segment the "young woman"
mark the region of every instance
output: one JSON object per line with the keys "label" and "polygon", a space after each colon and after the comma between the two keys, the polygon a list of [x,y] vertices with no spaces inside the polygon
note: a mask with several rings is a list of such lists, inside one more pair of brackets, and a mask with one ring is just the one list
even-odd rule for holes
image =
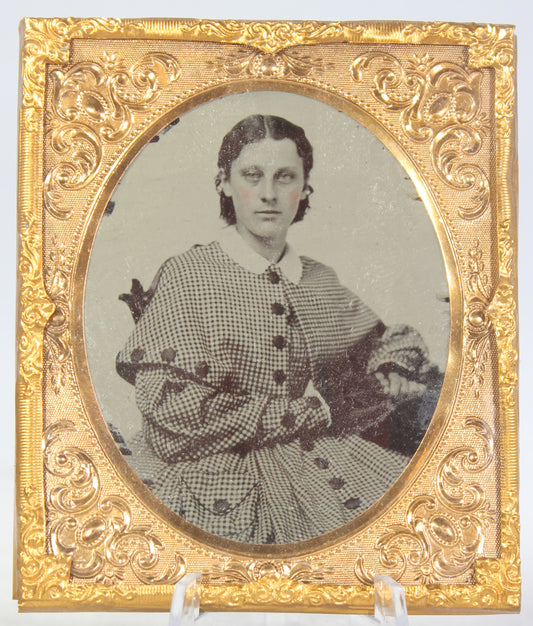
{"label": "young woman", "polygon": [[255,115],[241,121],[225,136],[219,153],[217,187],[221,200],[221,215],[229,225],[216,242],[196,246],[163,264],[150,291],[151,298],[117,361],[117,372],[135,386],[137,404],[143,416],[143,433],[136,444],[131,463],[141,477],[148,479],[157,497],[186,520],[215,535],[247,543],[287,543],[309,539],[335,529],[354,518],[383,495],[405,467],[408,458],[384,446],[384,424],[396,406],[425,392],[421,379],[428,368],[427,351],[419,335],[409,327],[387,328],[359,298],[341,285],[332,269],[312,259],[300,256],[285,242],[290,225],[304,217],[312,190],[308,181],[313,162],[312,148],[302,129],[280,117]]}

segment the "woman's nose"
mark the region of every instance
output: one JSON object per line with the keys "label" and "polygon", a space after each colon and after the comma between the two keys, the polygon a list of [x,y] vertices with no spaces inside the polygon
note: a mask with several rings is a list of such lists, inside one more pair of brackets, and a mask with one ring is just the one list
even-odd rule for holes
{"label": "woman's nose", "polygon": [[261,197],[263,201],[268,202],[272,202],[276,200],[276,189],[275,180],[267,177],[266,176],[263,180]]}

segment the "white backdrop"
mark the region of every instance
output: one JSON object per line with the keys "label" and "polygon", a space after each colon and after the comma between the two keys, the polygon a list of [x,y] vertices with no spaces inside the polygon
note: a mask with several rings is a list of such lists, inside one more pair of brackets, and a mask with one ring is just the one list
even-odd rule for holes
{"label": "white backdrop", "polygon": [[[0,447],[0,486],[2,490],[4,515],[0,519],[0,547],[4,556],[0,570],[0,624],[61,626],[69,624],[109,626],[136,624],[165,625],[169,619],[163,614],[17,614],[16,604],[11,598],[14,441],[14,320],[16,237],[15,233],[17,112],[18,102],[18,22],[25,16],[53,16],[82,15],[126,17],[167,16],[214,18],[355,20],[382,19],[468,21],[516,24],[519,50],[519,129],[521,198],[528,198],[533,193],[531,145],[533,138],[531,117],[533,44],[530,34],[532,15],[527,2],[518,0],[486,0],[482,3],[462,0],[450,0],[442,4],[413,0],[391,0],[361,5],[352,1],[331,0],[327,3],[311,0],[304,3],[275,0],[260,4],[235,0],[220,2],[198,0],[192,5],[160,0],[143,3],[136,0],[94,0],[89,4],[63,0],[48,0],[44,3],[30,0],[2,7],[4,34],[0,43],[4,60],[2,114],[4,129],[0,174],[6,193],[0,251],[5,301],[0,313],[2,324],[2,389],[4,427]],[[415,626],[460,625],[528,625],[533,623],[533,510],[529,477],[533,469],[532,455],[528,455],[527,445],[532,441],[533,428],[529,415],[533,407],[533,358],[531,354],[533,329],[527,322],[533,318],[532,273],[533,254],[528,239],[533,233],[533,214],[527,203],[523,201],[520,222],[521,251],[520,258],[521,374],[521,444],[526,453],[521,455],[521,494],[523,585],[523,609],[521,615],[411,617],[409,622]]]}

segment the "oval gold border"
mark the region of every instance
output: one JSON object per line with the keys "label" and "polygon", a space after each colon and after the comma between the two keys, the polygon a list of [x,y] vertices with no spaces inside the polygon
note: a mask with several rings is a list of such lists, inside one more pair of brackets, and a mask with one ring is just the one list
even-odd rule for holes
{"label": "oval gold border", "polygon": [[[161,520],[189,538],[216,550],[243,557],[278,558],[289,558],[307,555],[341,544],[367,528],[389,509],[413,483],[439,442],[452,413],[460,376],[462,333],[462,300],[455,256],[444,224],[439,215],[434,198],[407,152],[381,123],[355,103],[322,87],[279,80],[265,79],[261,81],[248,79],[211,87],[187,99],[168,111],[142,131],[126,149],[116,163],[111,174],[96,197],[80,237],[81,241],[73,270],[72,334],[74,373],[78,383],[81,401],[105,454],[131,490]],[[437,234],[445,264],[450,296],[450,334],[448,360],[443,384],[435,412],[421,444],[402,473],[381,498],[353,520],[335,530],[302,542],[275,545],[245,544],[214,535],[184,520],[163,504],[139,478],[120,453],[107,426],[95,394],[89,370],[85,345],[84,311],[86,278],[93,244],[105,209],[119,181],[131,163],[149,141],[172,121],[198,106],[219,97],[247,91],[282,91],[306,96],[325,103],[343,112],[362,125],[379,139],[397,159],[410,177],[423,202]]]}

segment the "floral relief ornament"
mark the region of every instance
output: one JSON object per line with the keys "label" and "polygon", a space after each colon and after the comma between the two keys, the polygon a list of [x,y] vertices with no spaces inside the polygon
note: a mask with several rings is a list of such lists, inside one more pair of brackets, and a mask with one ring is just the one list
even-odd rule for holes
{"label": "floral relief ornament", "polygon": [[352,64],[351,71],[354,80],[360,82],[364,74],[374,70],[374,85],[373,96],[389,110],[399,113],[400,125],[406,136],[417,143],[429,142],[433,166],[440,179],[454,189],[469,192],[470,203],[460,207],[459,214],[466,219],[473,220],[483,215],[489,205],[490,194],[488,177],[482,168],[467,161],[480,151],[488,129],[488,120],[481,110],[480,87],[482,76],[480,71],[466,70],[452,62],[435,62],[426,54],[420,57],[415,56],[404,64],[395,56],[385,52],[377,51],[359,55]]}
{"label": "floral relief ornament", "polygon": [[51,72],[51,112],[49,123],[51,130],[47,139],[52,150],[61,160],[45,174],[44,187],[44,207],[56,219],[68,219],[72,213],[72,208],[64,202],[65,192],[80,190],[93,180],[101,166],[105,145],[121,142],[132,130],[134,112],[146,111],[158,98],[165,87],[179,78],[180,68],[176,59],[165,53],[148,53],[128,67],[114,54],[104,53],[101,63],[79,63],[65,71],[57,69]]}
{"label": "floral relief ornament", "polygon": [[146,584],[173,584],[182,577],[186,569],[185,559],[177,553],[173,561],[162,574],[159,570],[161,555],[165,548],[159,539],[149,533],[149,529],[134,524],[134,516],[128,503],[120,496],[104,496],[98,470],[86,452],[76,447],[59,448],[62,432],[75,430],[74,423],[67,421],[61,421],[49,426],[44,435],[44,455],[45,469],[53,485],[48,493],[49,539],[53,554],[68,555],[71,559],[71,576],[107,583],[121,580],[125,569],[130,568],[139,581]]}
{"label": "floral relief ornament", "polygon": [[[494,457],[494,437],[489,427],[476,417],[469,417],[464,420],[464,428],[472,430],[481,446],[461,446],[448,453],[438,467],[435,478],[436,495],[420,495],[408,506],[404,524],[391,525],[385,534],[379,538],[376,545],[379,555],[379,573],[386,573],[400,582],[408,568],[413,569],[417,583],[428,584],[456,577],[471,570],[476,559],[483,554],[484,530],[488,524],[494,522],[494,511],[490,510],[482,487],[470,479],[488,468]],[[354,571],[357,578],[364,584],[372,585],[373,575],[365,566],[365,559],[361,557],[356,560]]]}
{"label": "floral relief ornament", "polygon": [[207,62],[207,67],[212,68],[217,72],[225,75],[230,78],[247,77],[279,78],[290,77],[306,77],[315,72],[321,73],[325,66],[324,61],[318,56],[310,54],[302,49],[289,48],[275,53],[261,51],[246,47],[236,46],[235,50],[224,56],[220,56]]}
{"label": "floral relief ornament", "polygon": [[261,560],[243,563],[238,561],[227,560],[223,566],[216,568],[216,574],[215,579],[228,579],[234,582],[250,583],[260,581],[266,578],[282,579],[291,580],[297,582],[306,582],[317,583],[323,581],[328,575],[332,573],[333,568],[323,565],[323,563],[314,563],[306,561],[265,561]]}
{"label": "floral relief ornament", "polygon": [[468,275],[467,286],[470,296],[467,301],[465,320],[466,324],[466,343],[465,360],[468,384],[473,391],[476,398],[478,398],[485,381],[485,373],[488,356],[492,326],[489,310],[490,297],[488,276],[485,272],[485,266],[483,260],[483,253],[478,240],[468,253]]}
{"label": "floral relief ornament", "polygon": [[49,374],[52,388],[56,394],[60,392],[66,382],[69,359],[71,354],[70,345],[70,338],[68,330],[68,323],[70,312],[70,306],[68,298],[70,278],[70,273],[67,266],[66,247],[54,237],[52,241],[51,250],[49,254],[49,267],[45,274],[45,283],[47,283],[47,291],[55,306],[54,312],[48,322],[44,346],[44,362]]}

